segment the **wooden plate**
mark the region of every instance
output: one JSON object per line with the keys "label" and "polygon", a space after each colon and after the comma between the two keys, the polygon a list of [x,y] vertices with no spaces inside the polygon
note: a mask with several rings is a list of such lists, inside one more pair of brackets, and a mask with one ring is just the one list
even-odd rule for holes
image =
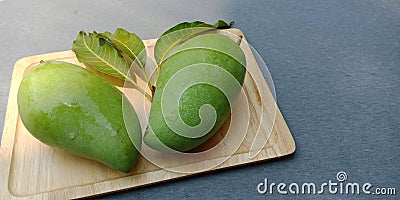
{"label": "wooden plate", "polygon": [[[23,58],[16,62],[13,73],[2,141],[0,151],[0,199],[55,199],[78,198],[108,193],[183,177],[199,173],[179,173],[166,170],[156,166],[142,157],[130,174],[121,173],[96,162],[66,153],[49,147],[43,144],[30,135],[19,118],[16,101],[18,88],[24,74],[30,68],[36,65],[42,60],[58,60],[73,63],[84,67],[76,58],[72,51],[65,51]],[[241,46],[246,54],[248,74],[245,79],[243,90],[248,103],[236,103],[234,111],[246,107],[250,110],[249,121],[246,135],[239,147],[230,157],[228,152],[220,151],[199,162],[184,165],[187,168],[200,169],[205,165],[222,159],[227,158],[223,163],[204,171],[216,170],[279,157],[291,154],[295,151],[295,143],[282,115],[279,110],[253,55],[248,45],[244,42]],[[202,151],[214,146],[223,138],[230,124],[238,124],[243,123],[241,116],[233,111],[232,118],[221,128],[218,133],[195,151]],[[258,139],[268,139],[258,155],[253,158],[248,157],[251,147],[257,133],[261,134]],[[243,34],[238,29],[230,29],[229,32],[239,35]],[[154,40],[145,40],[146,45],[154,44]],[[234,133],[239,130],[233,130],[232,138],[239,134]]]}

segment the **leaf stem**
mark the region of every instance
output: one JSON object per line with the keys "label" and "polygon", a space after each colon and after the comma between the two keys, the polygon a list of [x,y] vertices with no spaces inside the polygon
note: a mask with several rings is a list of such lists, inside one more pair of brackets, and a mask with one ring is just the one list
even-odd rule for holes
{"label": "leaf stem", "polygon": [[142,68],[141,69],[143,73],[145,78],[145,82],[147,83],[147,87],[151,90],[152,94],[154,91],[153,90],[153,86],[150,82],[150,80],[148,76],[144,67]]}
{"label": "leaf stem", "polygon": [[144,95],[145,95],[145,97],[151,101],[153,100],[151,99],[153,99],[151,95],[149,94],[143,89],[136,84],[131,78],[127,77],[126,78],[135,88],[136,89],[141,93]]}

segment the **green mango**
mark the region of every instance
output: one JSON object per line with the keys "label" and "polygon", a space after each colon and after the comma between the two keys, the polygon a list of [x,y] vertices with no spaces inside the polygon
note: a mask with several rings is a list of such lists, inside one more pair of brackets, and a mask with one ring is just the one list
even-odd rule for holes
{"label": "green mango", "polygon": [[[246,71],[246,61],[245,56],[238,44],[226,36],[218,34],[203,34],[190,39],[179,46],[162,63],[157,82],[156,89],[151,107],[149,119],[149,123],[144,136],[144,142],[151,148],[161,151],[187,151],[196,147],[203,143],[213,135],[223,124],[229,116],[231,109],[231,105],[228,96],[235,100],[241,89],[244,79]],[[200,83],[193,85],[183,90],[185,84],[195,81],[201,82],[201,80],[213,82],[224,86],[225,93],[214,85],[205,83]],[[171,127],[171,123],[180,123],[176,113],[178,113],[182,121],[191,128],[179,126]],[[209,111],[215,114],[214,118],[205,116],[201,119],[202,111]],[[182,95],[178,99],[167,97],[173,93],[179,93]],[[205,126],[199,126],[204,121]],[[234,80],[228,79],[231,75]],[[214,111],[208,107],[210,104]],[[205,108],[201,107],[207,105]]]}
{"label": "green mango", "polygon": [[[36,138],[47,145],[90,159],[97,161],[122,172],[129,172],[136,163],[138,156],[138,152],[135,146],[139,148],[141,140],[141,129],[136,113],[123,94],[103,78],[79,66],[64,62],[54,61],[47,61],[36,66],[27,72],[23,79],[19,88],[17,97],[19,114],[23,123],[29,132]],[[123,116],[129,123],[129,135]]]}

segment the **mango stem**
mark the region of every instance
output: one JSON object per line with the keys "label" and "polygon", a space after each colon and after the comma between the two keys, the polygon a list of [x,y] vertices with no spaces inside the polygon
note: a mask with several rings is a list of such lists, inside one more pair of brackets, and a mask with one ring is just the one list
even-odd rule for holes
{"label": "mango stem", "polygon": [[237,45],[239,46],[241,43],[243,36],[244,35],[240,35],[239,37],[238,35],[238,38],[236,42]]}

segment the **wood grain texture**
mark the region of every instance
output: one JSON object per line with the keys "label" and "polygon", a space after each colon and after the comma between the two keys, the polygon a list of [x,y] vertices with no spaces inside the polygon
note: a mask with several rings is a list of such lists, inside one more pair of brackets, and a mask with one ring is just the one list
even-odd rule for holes
{"label": "wood grain texture", "polygon": [[[139,162],[131,172],[127,174],[119,172],[94,161],[75,156],[49,147],[35,139],[24,127],[18,115],[16,96],[18,88],[24,74],[30,68],[36,65],[42,60],[58,60],[73,63],[84,67],[76,58],[72,51],[59,52],[23,58],[15,64],[10,91],[2,142],[0,150],[0,199],[56,199],[77,198],[103,194],[188,176],[198,173],[178,173],[166,170],[158,167],[142,157],[139,158]],[[249,110],[249,120],[246,133],[240,145],[232,155],[223,148],[202,160],[191,163],[184,163],[174,162],[176,169],[184,168],[197,171],[207,165],[225,160],[222,164],[202,171],[208,171],[231,167],[288,155],[295,151],[295,143],[287,126],[268,87],[253,55],[246,42],[242,42],[241,46],[246,55],[248,72],[246,76],[242,95],[234,107],[231,117],[219,131],[207,142],[194,150],[192,152],[200,152],[212,148],[225,138],[224,142],[229,144],[230,139],[241,136],[241,129],[230,128],[232,132],[227,133],[230,125],[234,127],[239,124],[244,124],[241,110]],[[258,130],[261,135],[257,140],[267,140],[260,153],[254,158],[249,158],[249,151]],[[146,114],[138,111],[141,122],[146,121]],[[243,35],[240,31],[232,28],[229,32],[238,35]],[[144,43],[151,48],[155,40],[148,40]],[[115,82],[116,86],[122,83]]]}

